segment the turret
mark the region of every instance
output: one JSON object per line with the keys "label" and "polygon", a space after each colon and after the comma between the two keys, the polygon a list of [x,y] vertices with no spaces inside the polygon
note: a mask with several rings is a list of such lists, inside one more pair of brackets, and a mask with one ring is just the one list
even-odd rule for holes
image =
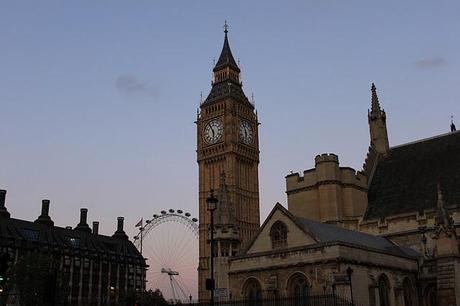
{"label": "turret", "polygon": [[370,144],[371,148],[375,149],[377,153],[382,154],[387,154],[389,150],[389,143],[387,131],[386,120],[386,114],[384,110],[380,106],[376,90],[374,83],[372,83],[371,91],[372,95],[371,102],[371,108],[368,112],[368,120],[370,131]]}

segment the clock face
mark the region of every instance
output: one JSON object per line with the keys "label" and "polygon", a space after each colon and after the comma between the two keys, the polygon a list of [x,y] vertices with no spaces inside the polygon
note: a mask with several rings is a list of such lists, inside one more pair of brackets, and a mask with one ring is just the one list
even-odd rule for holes
{"label": "clock face", "polygon": [[248,144],[252,144],[254,139],[253,132],[251,125],[248,121],[241,121],[240,126],[240,138],[244,143]]}
{"label": "clock face", "polygon": [[222,136],[223,132],[223,126],[221,121],[219,120],[213,120],[206,125],[204,131],[204,138],[205,142],[209,144],[213,144],[217,142]]}

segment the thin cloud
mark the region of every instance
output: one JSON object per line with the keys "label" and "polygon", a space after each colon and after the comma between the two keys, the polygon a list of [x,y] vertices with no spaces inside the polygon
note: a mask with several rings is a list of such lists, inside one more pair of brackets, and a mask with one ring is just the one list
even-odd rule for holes
{"label": "thin cloud", "polygon": [[415,62],[416,67],[422,69],[430,69],[437,68],[443,66],[447,64],[447,60],[445,58],[441,57],[433,57],[431,58],[427,58],[419,60]]}
{"label": "thin cloud", "polygon": [[153,95],[154,91],[146,85],[143,81],[132,75],[126,74],[125,75],[121,75],[116,78],[115,83],[115,88],[121,93],[130,95],[133,94],[146,94]]}

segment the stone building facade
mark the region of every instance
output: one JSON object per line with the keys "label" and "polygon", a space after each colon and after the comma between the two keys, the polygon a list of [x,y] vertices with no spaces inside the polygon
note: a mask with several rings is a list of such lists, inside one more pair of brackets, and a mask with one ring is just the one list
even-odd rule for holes
{"label": "stone building facade", "polygon": [[[388,135],[386,111],[381,108],[375,85],[371,86],[371,106],[368,112],[370,146],[361,171],[340,165],[338,156],[331,153],[315,156],[315,168],[286,176],[287,209],[278,204],[259,229],[256,220],[259,216],[257,167],[258,161],[257,116],[241,89],[238,68],[229,49],[226,32],[224,47],[215,70],[213,87],[209,96],[202,104],[198,116],[198,158],[200,178],[200,299],[208,299],[203,286],[204,278],[209,277],[209,226],[205,200],[211,189],[217,189],[222,208],[214,213],[220,221],[213,230],[217,241],[214,251],[216,269],[214,275],[220,292],[226,292],[221,299],[258,299],[275,296],[288,297],[321,292],[340,293],[352,298],[344,274],[349,267],[353,272],[351,282],[354,292],[352,297],[362,305],[383,306],[411,306],[460,305],[460,258],[458,237],[460,229],[460,136],[452,122],[450,133],[391,147]],[[225,132],[220,135],[219,126],[206,138],[206,127],[219,117],[224,118]],[[256,136],[252,145],[245,143],[246,132],[243,122],[248,119]],[[251,232],[241,231],[250,224]],[[227,173],[227,180],[221,179]]]}
{"label": "stone building facade", "polygon": [[352,268],[351,280],[354,301],[361,305],[383,305],[380,300],[385,299],[391,305],[417,305],[417,289],[418,259],[420,254],[409,248],[397,246],[384,238],[349,230],[307,219],[296,217],[278,203],[262,225],[258,234],[244,255],[231,259],[230,270],[230,288],[233,298],[240,299],[299,296],[298,285],[302,288],[299,294],[306,296],[324,293],[335,293],[350,299],[350,284],[347,280],[347,269]]}
{"label": "stone building facade", "polygon": [[[9,270],[14,270],[16,263],[23,263],[22,259],[26,257],[31,258],[45,256],[52,262],[50,269],[50,278],[42,281],[52,282],[44,285],[52,295],[49,299],[50,305],[119,305],[137,299],[145,288],[146,261],[128,238],[123,229],[123,217],[118,218],[117,229],[111,237],[99,234],[99,222],[93,222],[92,230],[87,223],[87,208],[82,208],[78,225],[74,228],[70,227],[62,228],[55,225],[49,214],[50,200],[43,200],[41,214],[34,222],[12,218],[5,205],[6,190],[0,190],[0,253],[8,254],[10,259]],[[13,305],[21,303],[17,295],[18,291],[15,284],[5,283],[6,287],[10,296],[9,303]],[[57,295],[65,295],[56,302]]]}
{"label": "stone building facade", "polygon": [[[339,166],[338,157],[333,154],[318,155],[315,159],[315,169],[305,170],[303,176],[297,173],[286,176],[286,189],[289,211],[297,216],[335,224],[342,227],[386,238],[397,245],[409,247],[421,254],[417,286],[419,290],[420,305],[435,305],[434,301],[448,305],[460,305],[460,267],[459,262],[460,204],[460,135],[452,122],[450,133],[415,141],[407,144],[390,147],[386,123],[387,114],[380,106],[375,85],[371,85],[371,108],[368,114],[370,133],[370,145],[365,162],[361,171]],[[334,186],[329,189],[338,190],[348,188],[359,194],[352,199],[335,196],[337,192],[327,192],[327,196],[319,187],[326,184]],[[324,165],[316,161],[325,159],[329,162],[334,170],[324,171]],[[343,169],[348,169],[349,175],[343,175]],[[319,173],[328,173],[321,179]]]}

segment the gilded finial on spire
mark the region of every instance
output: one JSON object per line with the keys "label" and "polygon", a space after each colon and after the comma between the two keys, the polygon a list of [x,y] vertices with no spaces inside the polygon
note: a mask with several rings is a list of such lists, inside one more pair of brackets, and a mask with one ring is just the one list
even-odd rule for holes
{"label": "gilded finial on spire", "polygon": [[225,20],[223,28],[224,28],[224,33],[227,34],[228,33],[228,29],[229,27],[227,23],[227,20]]}

